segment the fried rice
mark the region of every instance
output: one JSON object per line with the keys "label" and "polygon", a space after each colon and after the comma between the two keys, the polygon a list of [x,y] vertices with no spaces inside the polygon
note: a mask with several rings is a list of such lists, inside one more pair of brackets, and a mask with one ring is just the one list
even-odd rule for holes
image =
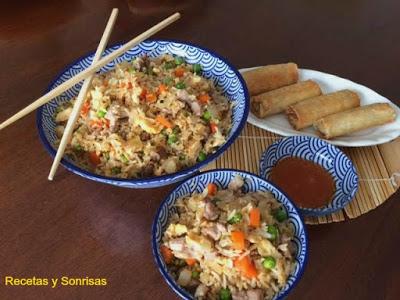
{"label": "fried rice", "polygon": [[[182,57],[174,57],[169,54],[154,58],[138,57],[130,62],[123,62],[107,73],[95,75],[66,151],[67,155],[80,166],[101,175],[124,178],[142,178],[173,173],[204,160],[226,142],[231,126],[232,105],[213,82],[202,76],[201,66],[188,64]],[[59,107],[55,116],[56,134],[61,138],[76,98]]]}
{"label": "fried rice", "polygon": [[277,292],[286,284],[288,277],[294,270],[295,264],[294,256],[296,251],[295,245],[292,241],[294,236],[294,227],[289,221],[285,208],[268,192],[254,192],[244,193],[240,190],[244,183],[242,177],[235,177],[226,190],[217,190],[215,184],[209,184],[204,192],[181,198],[176,201],[176,212],[171,215],[166,231],[164,232],[160,249],[171,275],[177,282],[181,286],[194,295],[196,299],[251,300],[272,299]]}

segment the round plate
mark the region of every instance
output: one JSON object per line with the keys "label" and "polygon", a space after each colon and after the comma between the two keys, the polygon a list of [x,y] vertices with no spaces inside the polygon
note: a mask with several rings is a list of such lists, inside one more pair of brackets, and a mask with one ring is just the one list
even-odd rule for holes
{"label": "round plate", "polygon": [[[364,130],[345,136],[335,138],[327,141],[332,144],[340,146],[355,147],[376,145],[388,142],[400,136],[400,109],[396,105],[386,98],[380,95],[374,91],[364,86],[343,78],[333,75],[317,71],[304,69],[299,69],[299,81],[312,80],[319,84],[323,93],[329,93],[344,89],[349,89],[356,92],[360,97],[361,101],[361,105],[367,105],[379,102],[389,103],[395,110],[397,114],[397,118],[394,122],[384,125]],[[291,126],[284,114],[279,114],[268,117],[265,119],[259,119],[250,112],[248,122],[258,127],[275,133],[283,136],[304,135],[319,137],[316,131],[311,127],[305,129],[301,131],[294,130]],[[243,72],[254,68],[242,69],[239,72]]]}

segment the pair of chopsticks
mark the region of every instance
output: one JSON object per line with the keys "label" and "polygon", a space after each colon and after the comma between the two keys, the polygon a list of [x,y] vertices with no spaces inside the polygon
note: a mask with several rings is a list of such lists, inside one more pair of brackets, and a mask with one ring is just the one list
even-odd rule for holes
{"label": "pair of chopsticks", "polygon": [[91,66],[76,75],[55,88],[32,103],[5,121],[0,124],[0,130],[4,128],[18,120],[59,95],[81,81],[85,80],[75,103],[73,110],[69,118],[62,138],[55,157],[49,174],[48,179],[52,180],[57,169],[73,130],[75,124],[79,116],[80,111],[83,104],[93,76],[92,75],[102,67],[138,44],[174,22],[180,18],[180,13],[175,13],[154,26],[134,38],[118,49],[103,58],[100,58],[106,46],[110,36],[118,14],[118,9],[114,8],[109,19],[97,49]]}

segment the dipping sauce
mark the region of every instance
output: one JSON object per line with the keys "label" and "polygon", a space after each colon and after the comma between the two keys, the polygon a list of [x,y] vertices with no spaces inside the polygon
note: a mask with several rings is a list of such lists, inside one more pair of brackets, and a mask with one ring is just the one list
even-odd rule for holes
{"label": "dipping sauce", "polygon": [[277,185],[295,202],[297,206],[304,208],[319,208],[325,206],[330,202],[335,191],[335,184],[331,175],[323,168],[316,163],[299,158],[290,157],[281,159],[271,171],[271,181]]}

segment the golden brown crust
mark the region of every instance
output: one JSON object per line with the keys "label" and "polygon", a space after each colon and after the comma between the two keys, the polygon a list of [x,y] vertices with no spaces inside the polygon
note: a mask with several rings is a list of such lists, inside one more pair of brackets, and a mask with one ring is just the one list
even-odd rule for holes
{"label": "golden brown crust", "polygon": [[268,65],[253,70],[247,71],[242,74],[248,88],[250,95],[254,95],[273,90],[285,86],[296,83],[298,80],[298,66],[294,63],[289,63],[285,64]]}

